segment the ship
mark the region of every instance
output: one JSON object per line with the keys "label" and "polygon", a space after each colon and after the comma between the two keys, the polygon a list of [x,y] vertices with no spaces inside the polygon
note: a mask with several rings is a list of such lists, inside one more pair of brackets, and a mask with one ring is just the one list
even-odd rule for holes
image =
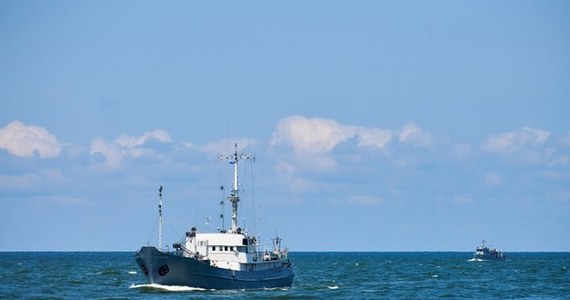
{"label": "ship", "polygon": [[233,184],[230,194],[227,198],[231,203],[232,211],[230,229],[218,228],[217,232],[200,232],[193,226],[180,241],[172,245],[172,250],[162,248],[162,185],[159,189],[159,243],[158,248],[153,246],[142,246],[134,255],[136,262],[149,284],[156,284],[170,286],[184,286],[196,288],[220,290],[231,289],[255,289],[288,287],[292,285],[295,274],[293,263],[288,256],[288,249],[281,247],[282,239],[276,236],[272,241],[272,249],[260,250],[260,238],[257,238],[238,226],[238,204],[240,200],[238,178],[239,164],[246,160],[254,160],[254,155],[238,153],[237,142],[233,154],[225,156],[219,155],[220,159],[228,160],[233,169]]}
{"label": "ship", "polygon": [[506,256],[500,251],[494,248],[490,248],[486,243],[486,239],[483,239],[481,245],[477,247],[475,252],[474,255],[473,260],[478,261],[486,261],[505,260]]}

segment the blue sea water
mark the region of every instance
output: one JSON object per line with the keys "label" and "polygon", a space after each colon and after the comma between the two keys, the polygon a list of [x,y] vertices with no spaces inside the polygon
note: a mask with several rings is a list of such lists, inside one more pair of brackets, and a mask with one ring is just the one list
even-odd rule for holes
{"label": "blue sea water", "polygon": [[296,277],[292,287],[267,290],[227,291],[203,290],[194,288],[149,286],[135,264],[132,252],[0,252],[0,299],[212,299],[226,298],[237,299],[262,299],[273,298],[296,299],[324,298],[329,299],[546,299],[570,299],[570,253],[507,253],[507,261],[487,262],[468,261],[473,254],[465,252],[293,252],[289,254],[296,267]]}

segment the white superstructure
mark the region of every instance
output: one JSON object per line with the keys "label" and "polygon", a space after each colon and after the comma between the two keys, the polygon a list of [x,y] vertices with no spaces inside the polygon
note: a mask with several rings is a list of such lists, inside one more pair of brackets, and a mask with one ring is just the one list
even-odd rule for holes
{"label": "white superstructure", "polygon": [[216,267],[238,271],[253,271],[270,269],[282,266],[284,260],[287,260],[287,249],[280,249],[280,243],[281,239],[277,237],[273,240],[273,250],[258,251],[258,242],[256,238],[250,235],[238,226],[238,202],[240,201],[238,179],[239,163],[248,159],[254,159],[254,155],[239,154],[236,143],[234,153],[230,156],[220,156],[219,158],[228,160],[234,167],[234,176],[233,185],[230,196],[227,197],[232,204],[232,223],[229,231],[222,230],[216,233],[198,233],[195,227],[189,232],[187,232],[184,241],[180,243],[175,243],[174,247],[181,256],[195,258]]}

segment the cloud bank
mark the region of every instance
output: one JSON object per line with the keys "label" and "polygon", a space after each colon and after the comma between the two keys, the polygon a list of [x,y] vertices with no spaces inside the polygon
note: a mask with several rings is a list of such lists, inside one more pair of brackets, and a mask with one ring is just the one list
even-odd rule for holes
{"label": "cloud bank", "polygon": [[0,129],[0,148],[4,149],[13,155],[21,157],[31,157],[37,153],[40,158],[50,158],[59,156],[62,148],[56,137],[44,128],[32,125],[26,125],[19,121],[14,121]]}
{"label": "cloud bank", "polygon": [[271,140],[271,145],[286,144],[291,145],[297,154],[312,154],[327,153],[331,151],[340,144],[346,142],[352,138],[356,139],[358,147],[364,148],[369,147],[377,149],[384,149],[394,140],[404,144],[408,144],[419,147],[427,147],[431,146],[432,140],[431,135],[412,123],[405,124],[402,129],[398,130],[383,129],[374,127],[370,128],[359,126],[341,124],[333,120],[322,118],[307,118],[299,115],[295,115],[280,120],[277,124]]}
{"label": "cloud bank", "polygon": [[273,145],[284,143],[292,145],[295,152],[303,154],[314,154],[324,152],[329,152],[340,143],[345,141],[354,136],[356,132],[356,127],[350,126],[342,125],[332,120],[320,118],[307,118],[296,115],[280,120],[276,126],[276,130],[273,135],[271,143]]}
{"label": "cloud bank", "polygon": [[488,137],[484,142],[482,146],[483,149],[490,152],[504,154],[512,153],[520,150],[526,147],[541,146],[549,139],[551,133],[546,131],[526,127],[513,131],[499,134]]}
{"label": "cloud bank", "polygon": [[102,138],[96,138],[91,141],[90,155],[100,154],[104,156],[107,167],[116,168],[122,165],[123,159],[126,157],[134,157],[132,158],[156,156],[153,149],[141,147],[150,140],[155,140],[164,143],[172,143],[172,140],[170,136],[166,131],[160,129],[156,129],[145,133],[140,136],[129,136],[124,134],[119,136],[113,142],[108,143]]}

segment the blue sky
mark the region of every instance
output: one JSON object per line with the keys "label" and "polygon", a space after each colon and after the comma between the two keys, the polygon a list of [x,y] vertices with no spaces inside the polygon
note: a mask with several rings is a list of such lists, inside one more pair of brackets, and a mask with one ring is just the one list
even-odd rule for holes
{"label": "blue sky", "polygon": [[232,1],[217,2],[154,1],[0,1],[0,250],[134,250],[147,243],[156,243],[157,189],[164,185],[165,241],[175,242],[193,225],[204,231],[210,216],[210,230],[219,226],[219,185],[231,185],[231,168],[215,158],[227,153],[236,141],[243,151],[256,154],[256,163],[244,165],[240,224],[268,239],[277,232],[291,250],[377,251],[454,250],[471,252],[483,237],[504,251],[570,251],[570,4],[566,1]]}

